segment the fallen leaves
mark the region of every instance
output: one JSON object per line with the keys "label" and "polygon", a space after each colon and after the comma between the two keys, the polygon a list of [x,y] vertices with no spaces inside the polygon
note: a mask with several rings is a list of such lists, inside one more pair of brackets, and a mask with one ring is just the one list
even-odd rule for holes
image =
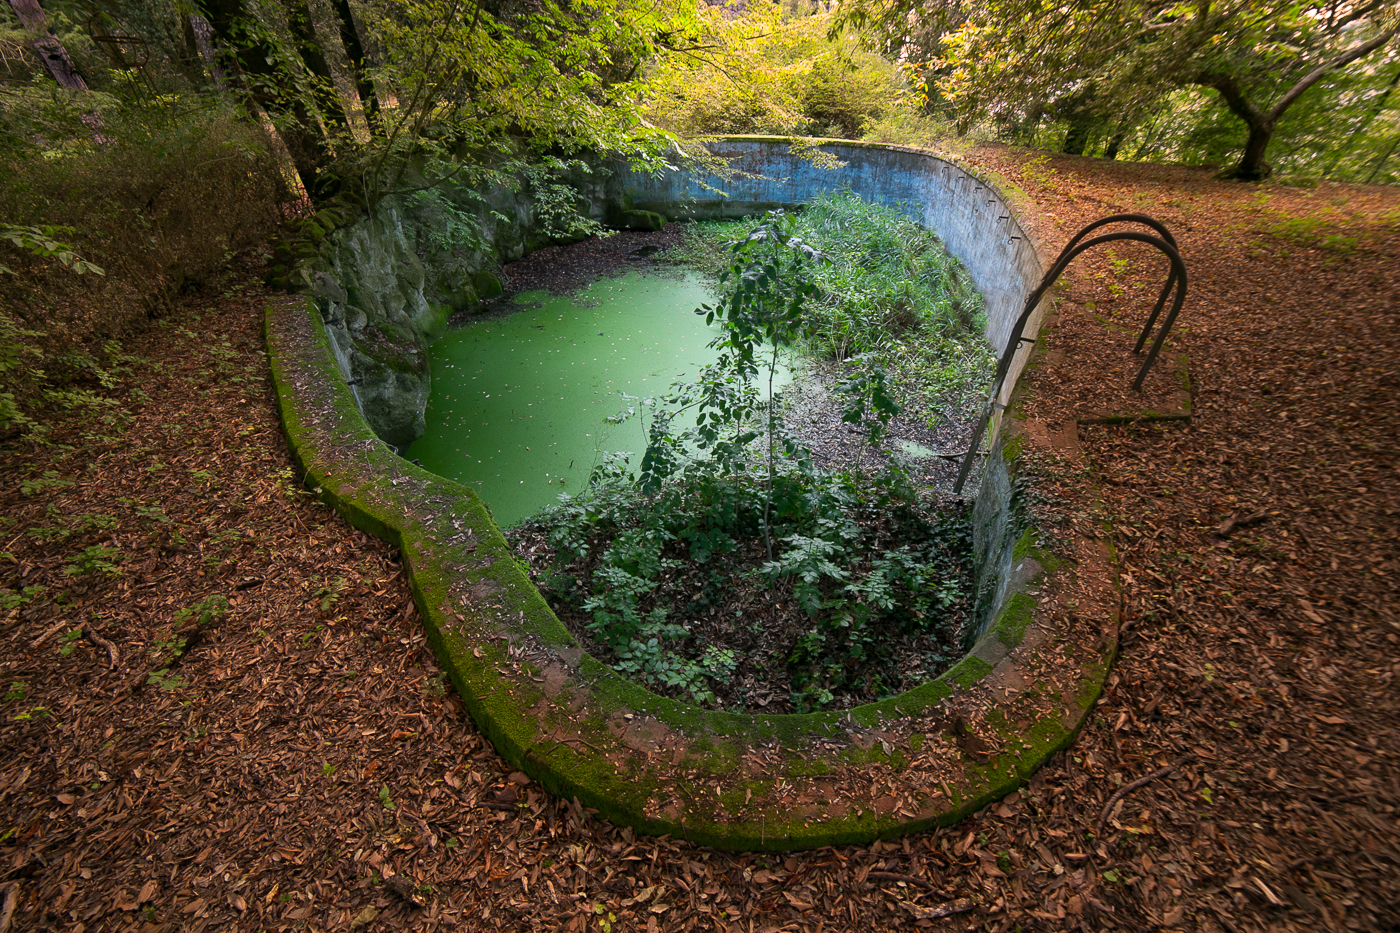
{"label": "fallen leaves", "polygon": [[[526,781],[483,740],[455,698],[424,689],[435,669],[395,554],[300,494],[281,439],[259,334],[266,297],[239,281],[190,299],[171,323],[235,347],[237,371],[207,367],[194,340],[160,328],[126,347],[155,361],[138,376],[147,401],[119,441],[83,441],[88,426],[57,426],[54,441],[83,445],[81,467],[60,464],[60,475],[101,477],[27,498],[0,486],[3,511],[17,520],[0,569],[6,589],[43,584],[73,594],[65,608],[39,603],[0,617],[0,691],[22,681],[27,698],[0,703],[0,930],[139,926],[172,931],[281,929],[596,930],[611,911],[619,931],[761,930],[970,929],[1389,929],[1398,917],[1394,757],[1397,744],[1396,476],[1391,465],[1400,343],[1393,307],[1400,285],[1400,231],[1380,218],[1400,201],[1394,191],[1324,186],[1315,193],[1223,184],[1198,171],[1055,157],[1055,187],[1033,190],[1072,226],[1146,196],[1179,235],[1192,269],[1192,297],[1176,340],[1190,354],[1195,408],[1192,425],[1079,428],[1087,467],[1111,478],[1098,502],[1082,499],[1076,471],[1047,464],[1033,504],[1061,534],[1111,535],[1125,575],[1120,659],[1083,733],[1020,791],[956,826],[899,840],[778,856],[716,851],[618,828]],[[1061,320],[1047,339],[1068,351],[1058,379],[1035,383],[1030,412],[1103,379],[1092,351],[1110,346],[1086,329],[1109,310],[1111,269],[1090,254],[1072,268]],[[182,662],[179,689],[120,693],[176,613],[217,592],[237,598],[226,620]],[[70,551],[23,531],[56,526],[48,506],[63,516],[112,514],[124,575],[76,589],[61,569]],[[1260,197],[1270,210],[1320,216],[1363,234],[1346,264],[1284,247],[1259,229]],[[62,451],[9,445],[0,451],[0,476],[42,473]],[[1198,758],[1112,801],[1102,834],[1094,826],[1113,795],[1189,752]],[[85,624],[119,649],[117,669],[103,646],[80,637],[64,656],[60,639]],[[1019,178],[1013,153],[993,146],[970,156]],[[310,594],[341,576],[352,583],[325,614]],[[412,886],[421,908],[388,887],[393,876]],[[1290,284],[1267,306],[1255,300],[1276,281]],[[193,477],[206,469],[218,495]]]}

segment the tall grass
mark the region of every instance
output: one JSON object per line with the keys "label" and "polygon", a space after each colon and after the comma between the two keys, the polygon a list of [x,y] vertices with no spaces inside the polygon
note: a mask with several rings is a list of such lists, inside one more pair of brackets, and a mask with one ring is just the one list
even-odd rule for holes
{"label": "tall grass", "polygon": [[825,194],[812,200],[799,215],[797,234],[827,255],[829,261],[818,268],[815,278],[824,295],[818,302],[810,346],[817,354],[840,360],[852,355],[888,349],[894,339],[911,332],[933,333],[956,339],[979,335],[984,323],[982,300],[961,265],[947,252],[938,238],[894,208],[868,202],[848,191]]}

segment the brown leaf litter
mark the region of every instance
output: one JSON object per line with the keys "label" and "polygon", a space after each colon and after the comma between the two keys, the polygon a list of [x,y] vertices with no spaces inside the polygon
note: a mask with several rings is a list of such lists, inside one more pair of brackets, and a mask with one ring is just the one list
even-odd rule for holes
{"label": "brown leaf litter", "polygon": [[[129,424],[98,411],[55,419],[54,447],[19,439],[4,446],[2,586],[47,588],[24,606],[0,611],[0,925],[17,930],[907,930],[1393,930],[1400,921],[1397,754],[1396,424],[1400,417],[1400,194],[1386,188],[1330,185],[1304,190],[1217,183],[1203,171],[1055,156],[1033,179],[1020,174],[1020,152],[987,146],[970,157],[1018,182],[1040,203],[1043,241],[1059,245],[1082,223],[1113,210],[1147,210],[1170,224],[1194,277],[1174,347],[1190,357],[1191,422],[1078,427],[1083,460],[1040,457],[1034,505],[1044,526],[1061,534],[1111,528],[1123,582],[1124,646],[1104,699],[1078,740],[1020,791],[954,827],[890,842],[784,855],[728,854],[615,828],[542,791],[499,758],[462,713],[423,639],[396,555],[300,493],[277,422],[260,335],[263,296],[249,267],[207,294],[191,296],[167,326],[127,346],[141,357],[122,389]],[[1121,340],[1151,304],[1162,273],[1151,255],[1127,248],[1082,257],[1068,275],[1048,347],[1061,355],[1034,372],[1028,415],[1065,430],[1066,414],[1124,402]],[[217,593],[231,606],[161,679],[148,682],[177,625],[174,613]],[[72,485],[19,486],[51,470]]]}

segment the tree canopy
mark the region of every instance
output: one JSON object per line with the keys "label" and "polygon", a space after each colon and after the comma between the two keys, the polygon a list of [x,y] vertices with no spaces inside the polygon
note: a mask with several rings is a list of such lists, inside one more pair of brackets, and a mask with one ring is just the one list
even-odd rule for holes
{"label": "tree canopy", "polygon": [[1125,127],[1139,123],[1173,91],[1194,86],[1213,90],[1249,132],[1233,175],[1253,180],[1270,175],[1266,152],[1280,118],[1320,81],[1356,64],[1391,41],[1400,27],[1400,14],[1393,0],[1308,0],[1286,4],[1261,3],[1256,0],[1203,0],[1191,4],[1169,0],[1076,0],[1054,4],[1041,0],[999,0],[971,5],[949,0],[849,0],[844,9],[844,22],[881,33],[891,47],[903,48],[918,40],[927,49],[929,34],[939,37],[938,88],[964,125],[989,116],[1038,119],[1048,109],[1074,127],[1097,119]]}

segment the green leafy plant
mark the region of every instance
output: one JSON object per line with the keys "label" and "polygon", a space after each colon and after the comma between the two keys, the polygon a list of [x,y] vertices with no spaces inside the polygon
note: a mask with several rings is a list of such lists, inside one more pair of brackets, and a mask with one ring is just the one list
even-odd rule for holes
{"label": "green leafy plant", "polygon": [[39,596],[46,591],[46,587],[39,585],[24,586],[20,591],[14,591],[7,589],[0,589],[0,609],[7,610],[19,609]]}
{"label": "green leafy plant", "polygon": [[70,576],[84,576],[98,573],[110,576],[119,576],[122,572],[117,562],[123,558],[120,549],[103,545],[91,545],[69,558],[63,572]]}
{"label": "green leafy plant", "polygon": [[328,613],[340,600],[344,591],[350,585],[345,577],[336,577],[330,582],[319,587],[312,592],[311,598],[317,602],[319,610],[323,613]]}
{"label": "green leafy plant", "polygon": [[20,700],[24,700],[28,698],[28,688],[26,682],[19,680],[15,680],[11,685],[3,697],[3,702],[10,702]]}
{"label": "green leafy plant", "polygon": [[184,683],[183,677],[175,673],[167,667],[149,672],[146,682],[148,686],[158,686],[162,691],[172,692],[180,688]]}
{"label": "green leafy plant", "polygon": [[60,654],[65,657],[72,655],[76,648],[83,638],[82,629],[68,631],[60,639]]}
{"label": "green leafy plant", "polygon": [[37,477],[28,477],[22,480],[20,485],[21,495],[30,496],[47,489],[55,489],[73,485],[73,481],[60,476],[56,471],[49,470]]}
{"label": "green leafy plant", "polygon": [[382,808],[387,811],[393,811],[397,809],[396,805],[392,798],[389,788],[385,785],[380,788],[378,796]]}
{"label": "green leafy plant", "polygon": [[[81,258],[72,247],[58,241],[56,237],[73,233],[74,228],[62,226],[16,226],[8,224],[0,224],[0,239],[7,240],[15,246],[36,256],[55,259],[78,274],[90,273],[101,276],[106,274],[103,269]],[[6,265],[0,263],[0,274],[17,274]]]}
{"label": "green leafy plant", "polygon": [[221,594],[212,594],[192,605],[178,610],[175,615],[175,622],[177,626],[185,626],[191,624],[201,627],[215,623],[223,619],[228,613],[230,606],[228,598]]}

